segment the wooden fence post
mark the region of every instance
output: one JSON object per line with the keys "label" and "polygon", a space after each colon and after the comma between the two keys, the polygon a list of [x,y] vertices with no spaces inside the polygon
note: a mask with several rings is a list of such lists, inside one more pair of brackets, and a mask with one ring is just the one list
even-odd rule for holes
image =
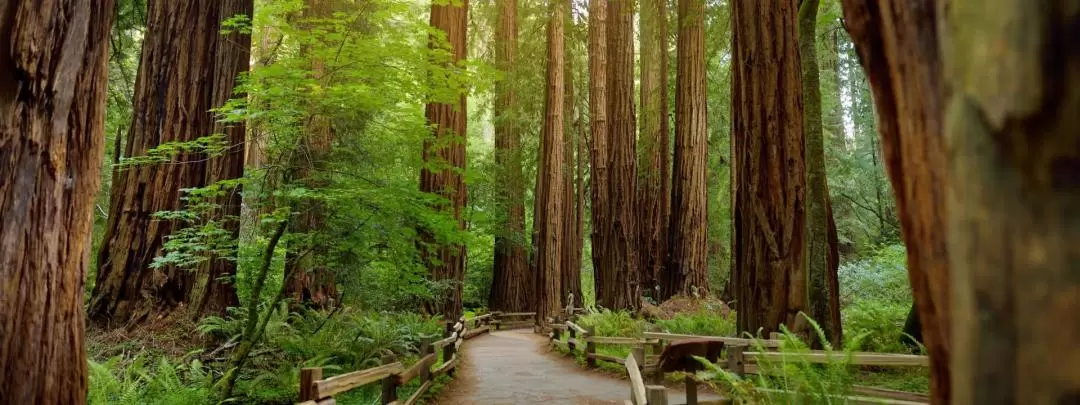
{"label": "wooden fence post", "polygon": [[698,405],[697,382],[692,375],[687,375],[684,377],[685,383],[685,389],[686,405]]}
{"label": "wooden fence post", "polygon": [[494,311],[496,312],[492,312],[492,316],[493,322],[495,326],[495,330],[498,331],[501,329],[501,312],[499,311]]}
{"label": "wooden fence post", "polygon": [[729,346],[727,349],[727,359],[729,371],[741,377],[745,374],[744,353],[746,346]]}
{"label": "wooden fence post", "polygon": [[322,379],[322,368],[318,367],[313,368],[302,368],[300,378],[300,384],[299,399],[301,402],[311,400],[318,400],[319,398],[314,398],[314,382]]}
{"label": "wooden fence post", "polygon": [[[596,353],[596,344],[590,340],[586,340],[586,349],[585,347],[586,359],[586,365],[589,367],[596,367],[596,359],[589,356]],[[586,329],[588,335],[586,339],[590,336],[593,336],[596,328],[591,326]]]}
{"label": "wooden fence post", "polygon": [[631,353],[637,362],[639,370],[643,370],[645,365],[645,351],[642,345],[638,344],[632,348]]}
{"label": "wooden fence post", "polygon": [[[429,355],[434,353],[436,349],[432,346],[433,338],[423,338],[421,345],[421,351],[420,356],[421,360],[422,360]],[[431,375],[430,365],[426,365],[421,368],[419,376],[421,385],[431,379]]]}
{"label": "wooden fence post", "polygon": [[[646,391],[647,405],[668,405],[668,396],[665,387],[661,385],[650,385],[646,387]],[[687,405],[696,405],[697,403],[695,398],[695,402],[689,402],[689,391],[687,394]]]}
{"label": "wooden fence post", "polygon": [[[442,357],[444,362],[447,362],[451,360],[454,354],[454,346],[452,342],[443,347]],[[445,329],[446,330],[445,335],[447,337],[453,336],[455,332],[454,325],[452,322],[447,322]]]}
{"label": "wooden fence post", "polygon": [[568,350],[572,356],[575,349],[577,333],[575,329],[567,327],[569,336],[568,341]]}
{"label": "wooden fence post", "polygon": [[[398,375],[395,373],[384,378],[382,381],[381,404],[389,404],[397,401]],[[390,364],[395,362],[395,357],[392,355],[386,355],[381,358],[381,364],[385,365]]]}

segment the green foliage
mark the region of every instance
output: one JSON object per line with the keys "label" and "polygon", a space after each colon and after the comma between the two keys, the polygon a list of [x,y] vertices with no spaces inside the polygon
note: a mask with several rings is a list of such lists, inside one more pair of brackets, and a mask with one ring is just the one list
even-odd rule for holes
{"label": "green foliage", "polygon": [[668,320],[656,320],[655,323],[666,331],[672,333],[687,334],[707,336],[732,336],[736,334],[736,313],[732,310],[726,317],[717,312],[707,311],[702,311],[693,313],[681,313]]}
{"label": "green foliage", "polygon": [[903,335],[902,329],[912,301],[905,261],[905,249],[899,245],[892,245],[879,248],[866,259],[845,263],[839,268],[840,289],[842,296],[842,316],[845,335],[864,335],[858,350],[880,352],[906,353],[909,349],[901,343]]}
{"label": "green foliage", "polygon": [[172,362],[163,356],[154,360],[149,356],[137,356],[127,361],[121,356],[115,356],[102,363],[89,360],[89,389],[87,403],[93,405],[124,405],[161,404],[198,405],[211,403],[211,375],[198,359],[181,359],[177,362]]}
{"label": "green foliage", "polygon": [[599,311],[581,316],[576,323],[585,328],[593,328],[593,334],[597,336],[634,337],[641,337],[646,329],[647,323],[643,320],[634,318],[629,312],[623,311],[614,311],[606,309],[600,309]]}

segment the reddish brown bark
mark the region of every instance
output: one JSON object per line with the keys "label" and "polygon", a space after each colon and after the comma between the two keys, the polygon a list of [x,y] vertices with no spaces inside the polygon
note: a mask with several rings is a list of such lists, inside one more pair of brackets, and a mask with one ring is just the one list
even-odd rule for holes
{"label": "reddish brown bark", "polygon": [[805,183],[800,60],[797,46],[795,2],[765,2],[754,0],[740,0],[733,3],[732,145],[734,202],[733,276],[736,286],[737,323],[739,332],[762,333],[766,336],[784,324],[795,330],[801,330],[797,315],[806,309],[806,286],[804,254],[804,195]]}
{"label": "reddish brown bark", "polygon": [[606,244],[601,262],[596,263],[598,284],[596,291],[597,305],[613,309],[637,309],[640,304],[640,273],[638,249],[636,197],[636,125],[635,121],[633,23],[634,4],[632,0],[611,0],[608,4],[609,23],[607,27],[608,55],[607,65],[608,117],[610,121],[608,131],[609,164],[608,183],[608,201],[609,215],[604,223],[597,224],[601,230],[601,243]]}
{"label": "reddish brown bark", "polygon": [[951,404],[949,368],[950,344],[948,299],[949,281],[945,215],[946,159],[942,133],[943,82],[936,24],[937,18],[934,1],[879,1],[845,0],[843,4],[846,24],[871,85],[885,165],[896,197],[896,204],[907,251],[907,261],[914,300],[922,326],[922,337],[930,357],[932,404]]}
{"label": "reddish brown bark", "polygon": [[641,50],[640,113],[640,137],[641,160],[639,164],[638,204],[640,223],[641,284],[646,295],[661,299],[666,298],[663,293],[658,294],[668,249],[668,232],[671,210],[671,158],[669,131],[668,88],[667,0],[643,0],[640,5],[640,46]]}
{"label": "reddish brown bark", "polygon": [[594,291],[600,291],[606,284],[602,276],[607,273],[601,271],[601,265],[609,255],[605,241],[604,227],[609,223],[610,210],[609,189],[609,159],[607,107],[607,0],[589,0],[589,42],[588,46],[589,64],[590,157],[590,213],[592,258],[594,273]]}
{"label": "reddish brown bark", "polygon": [[[180,189],[204,186],[206,153],[195,151],[178,153],[164,161],[126,167],[116,172],[111,198],[109,219],[98,260],[97,280],[88,311],[90,318],[95,321],[140,322],[154,309],[169,310],[185,302],[195,281],[194,272],[172,267],[151,269],[154,258],[160,255],[164,238],[182,224],[153,217],[156,212],[182,210]],[[192,141],[212,134],[215,118],[211,111],[216,82],[216,54],[220,39],[220,18],[223,2],[205,0],[182,2],[154,0],[148,2],[148,19],[134,98],[133,119],[123,156],[131,158],[143,158],[153,149],[164,144]]]}
{"label": "reddish brown bark", "polygon": [[569,211],[566,198],[564,129],[565,89],[564,6],[562,1],[551,1],[547,33],[548,52],[545,109],[545,118],[541,142],[542,151],[539,168],[539,201],[534,222],[537,228],[536,287],[536,323],[541,326],[548,317],[558,314],[564,296],[560,268],[564,265],[566,229],[564,222]]}
{"label": "reddish brown bark", "polygon": [[114,13],[112,0],[59,0],[44,6],[38,1],[17,0],[0,2],[0,106],[0,395],[7,403],[32,404],[83,404],[87,393],[87,368],[84,338],[83,285],[88,266],[94,201],[100,184],[100,163],[103,155],[108,39]]}
{"label": "reddish brown bark", "polygon": [[496,28],[496,67],[505,73],[506,77],[495,85],[495,102],[497,117],[494,124],[496,164],[499,170],[501,188],[505,187],[505,193],[497,193],[504,220],[501,231],[496,237],[492,287],[489,302],[490,309],[514,312],[523,312],[529,309],[532,282],[525,250],[524,210],[524,181],[522,173],[522,161],[521,138],[517,116],[517,97],[515,89],[515,61],[518,45],[517,0],[497,0],[498,24]]}
{"label": "reddish brown bark", "polygon": [[[434,128],[433,137],[425,141],[423,149],[424,166],[421,171],[420,182],[421,191],[437,194],[448,200],[448,204],[436,208],[451,215],[457,220],[459,229],[465,229],[461,211],[466,206],[467,192],[462,174],[465,164],[467,110],[465,94],[461,94],[456,103],[449,103],[434,101],[428,103],[425,110],[426,119]],[[441,314],[447,319],[457,319],[462,313],[462,283],[464,279],[465,255],[464,245],[457,243],[448,243],[425,253],[432,281],[448,283],[449,288],[436,300],[425,303],[424,310],[432,314]],[[466,55],[466,35],[468,16],[468,0],[432,5],[430,23],[433,28],[444,32],[450,47],[454,64],[464,60]],[[433,242],[433,237],[423,230],[422,240]],[[436,46],[436,42],[432,39],[431,46]],[[442,168],[447,165],[451,168]]]}
{"label": "reddish brown bark", "polygon": [[664,280],[664,296],[669,297],[676,294],[690,295],[695,292],[704,297],[708,289],[708,246],[707,217],[708,185],[707,172],[708,150],[707,112],[705,62],[704,7],[703,0],[680,0],[677,65],[675,158],[670,243],[670,257]]}

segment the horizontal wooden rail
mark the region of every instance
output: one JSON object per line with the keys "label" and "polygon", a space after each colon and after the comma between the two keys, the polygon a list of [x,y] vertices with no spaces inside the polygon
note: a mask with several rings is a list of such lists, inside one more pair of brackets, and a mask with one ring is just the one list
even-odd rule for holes
{"label": "horizontal wooden rail", "polygon": [[403,385],[408,383],[414,378],[418,377],[425,368],[429,368],[438,360],[438,353],[431,352],[433,353],[428,354],[412,365],[397,376],[399,385]]}
{"label": "horizontal wooden rail", "polygon": [[648,343],[645,339],[622,337],[596,336],[587,336],[584,340],[587,342],[592,342],[597,344],[620,345],[638,345]]}
{"label": "horizontal wooden rail", "polygon": [[536,315],[536,312],[519,312],[505,313],[499,312],[498,315],[500,318],[505,317],[523,317],[527,316],[531,317]]}
{"label": "horizontal wooden rail", "polygon": [[755,347],[759,345],[765,348],[780,348],[784,341],[773,339],[768,340],[764,339],[752,339],[729,337],[692,335],[682,334],[651,332],[645,332],[643,336],[647,339],[655,339],[671,341],[686,340],[690,339],[716,341],[724,342],[725,346],[733,346],[731,345],[742,346]]}
{"label": "horizontal wooden rail", "polygon": [[566,321],[564,325],[568,328],[574,330],[578,333],[583,334],[583,335],[588,333],[585,328],[582,327],[570,321]]}
{"label": "horizontal wooden rail", "polygon": [[587,353],[586,356],[587,358],[605,361],[621,364],[625,364],[625,359],[615,356],[608,355],[597,353]]}
{"label": "horizontal wooden rail", "polygon": [[841,361],[854,365],[896,367],[929,367],[929,360],[927,356],[896,354],[870,353],[833,353],[818,351],[814,351],[807,353],[761,352],[745,352],[744,356],[756,359],[759,363],[763,360],[771,362],[790,361],[795,361],[811,363],[826,363]]}
{"label": "horizontal wooden rail", "polygon": [[327,398],[382,379],[405,370],[400,362],[395,362],[379,366],[336,376],[323,380],[315,381],[312,392],[315,398]]}
{"label": "horizontal wooden rail", "polygon": [[463,335],[463,339],[467,340],[477,336],[484,333],[488,333],[490,330],[488,326],[483,326],[478,328],[477,328],[466,331]]}
{"label": "horizontal wooden rail", "polygon": [[[825,395],[830,398],[836,398],[842,403],[857,405],[925,405],[928,402],[916,401],[912,401],[855,395],[847,396],[832,394]],[[776,389],[757,388],[756,391],[767,394],[781,395],[792,394],[795,392]]]}

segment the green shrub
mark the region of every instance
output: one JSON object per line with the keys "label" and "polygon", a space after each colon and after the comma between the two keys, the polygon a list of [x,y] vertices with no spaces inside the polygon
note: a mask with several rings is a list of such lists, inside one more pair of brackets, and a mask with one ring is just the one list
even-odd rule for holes
{"label": "green shrub", "polygon": [[593,335],[598,336],[641,337],[646,329],[647,323],[643,320],[634,318],[629,312],[623,311],[613,311],[606,309],[601,309],[600,311],[584,315],[578,318],[577,323],[586,328],[594,328]]}
{"label": "green shrub", "polygon": [[678,314],[670,320],[656,320],[655,323],[669,333],[690,334],[694,335],[715,336],[734,336],[736,329],[736,315],[734,311],[729,312],[728,316],[726,317],[717,312],[704,311],[700,311],[695,313]]}
{"label": "green shrub", "polygon": [[201,405],[211,403],[212,394],[212,379],[206,368],[196,359],[174,363],[165,358],[159,358],[155,361],[149,356],[138,356],[125,363],[124,358],[117,355],[103,363],[89,361],[89,381],[88,404],[130,404],[134,405],[151,404]]}
{"label": "green shrub", "polygon": [[908,352],[908,348],[901,343],[903,335],[903,326],[912,301],[906,266],[906,251],[903,245],[890,245],[876,249],[872,255],[865,259],[843,264],[839,270],[840,289],[843,307],[841,312],[844,331],[847,336],[864,335],[858,350],[880,352]]}

